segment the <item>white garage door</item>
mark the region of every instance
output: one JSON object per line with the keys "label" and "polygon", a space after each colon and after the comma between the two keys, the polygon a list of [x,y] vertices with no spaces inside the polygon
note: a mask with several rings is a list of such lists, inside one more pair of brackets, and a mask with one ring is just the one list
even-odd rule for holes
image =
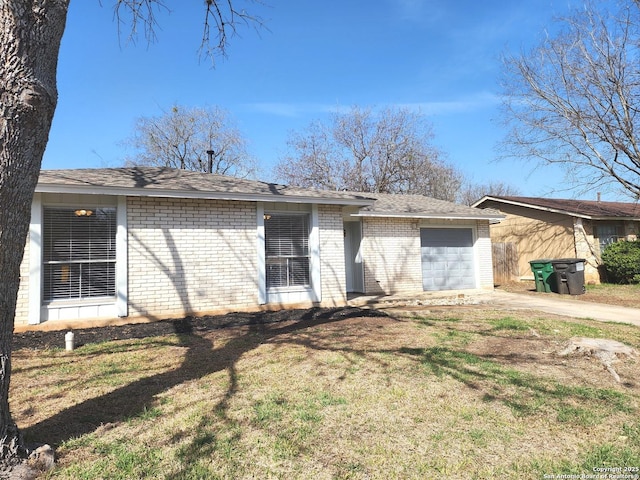
{"label": "white garage door", "polygon": [[463,289],[470,289],[475,288],[474,257],[473,250],[473,233],[471,228],[422,228],[421,233],[421,253],[423,284],[423,289],[429,291]]}

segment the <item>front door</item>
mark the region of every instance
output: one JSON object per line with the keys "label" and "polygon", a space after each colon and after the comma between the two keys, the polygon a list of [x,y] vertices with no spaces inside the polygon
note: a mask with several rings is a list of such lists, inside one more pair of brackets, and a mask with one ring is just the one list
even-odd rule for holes
{"label": "front door", "polygon": [[346,286],[347,292],[364,292],[364,284],[362,259],[360,251],[361,241],[361,223],[357,221],[344,222],[344,244],[345,260]]}

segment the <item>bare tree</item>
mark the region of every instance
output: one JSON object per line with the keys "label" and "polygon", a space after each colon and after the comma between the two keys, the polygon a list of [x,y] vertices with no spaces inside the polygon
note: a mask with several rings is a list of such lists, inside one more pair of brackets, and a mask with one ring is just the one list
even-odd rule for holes
{"label": "bare tree", "polygon": [[431,126],[422,115],[407,109],[387,108],[377,113],[373,110],[353,107],[348,113],[334,113],[329,124],[324,124],[318,121],[311,123],[304,132],[291,134],[288,141],[289,153],[280,160],[276,167],[276,173],[285,182],[294,185],[324,189],[387,193],[405,193],[420,194],[453,201],[461,185],[462,175],[452,166],[443,160],[443,154],[431,143],[433,135]]}
{"label": "bare tree", "polygon": [[[0,477],[4,477],[7,469],[21,461],[28,452],[10,412],[8,398],[11,368],[12,338],[21,264],[29,225],[30,208],[57,101],[56,74],[60,43],[65,27],[70,0],[1,0],[0,5],[0,139],[0,271],[0,382]],[[253,21],[244,10],[236,10],[231,0],[205,0],[203,43],[205,55],[218,51],[224,54],[227,39],[239,23]],[[159,8],[165,8],[163,0],[116,0],[116,13],[121,19],[128,15],[133,35],[138,24],[143,23],[148,37],[152,35],[155,22],[153,12]],[[214,39],[208,26],[213,22],[216,26]]]}
{"label": "bare tree", "polygon": [[472,183],[466,182],[460,190],[458,198],[458,203],[470,206],[486,195],[499,196],[516,196],[520,195],[519,189],[501,181],[494,181],[486,184]]}
{"label": "bare tree", "polygon": [[287,144],[292,153],[287,155],[279,161],[275,168],[276,174],[288,184],[297,186],[319,188],[329,190],[341,190],[345,188],[345,168],[347,168],[347,161],[340,156],[340,152],[334,141],[330,127],[318,121],[313,121],[304,132],[291,132]]}
{"label": "bare tree", "polygon": [[504,143],[505,155],[538,160],[543,165],[556,164],[564,168],[569,183],[586,191],[599,186],[616,186],[631,195],[640,196],[640,147],[639,142],[640,70],[637,57],[640,40],[638,1],[622,0],[615,2],[601,2],[589,1],[570,15],[557,20],[558,33],[547,37],[535,50],[505,59],[504,106],[504,119],[511,129]]}
{"label": "bare tree", "polygon": [[124,143],[135,149],[136,153],[125,161],[129,165],[143,165],[162,166],[234,176],[243,178],[254,176],[257,170],[256,162],[248,153],[246,140],[235,126],[229,113],[223,109],[216,107],[195,107],[191,108],[175,105],[167,112],[157,117],[142,117],[137,120],[132,137]]}

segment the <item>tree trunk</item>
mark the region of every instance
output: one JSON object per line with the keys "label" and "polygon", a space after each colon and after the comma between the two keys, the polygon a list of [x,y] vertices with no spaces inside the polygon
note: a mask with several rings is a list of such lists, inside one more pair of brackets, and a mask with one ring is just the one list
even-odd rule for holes
{"label": "tree trunk", "polygon": [[21,265],[30,219],[30,208],[57,101],[56,74],[60,43],[66,22],[69,0],[0,0],[0,250],[0,460],[5,466],[16,462],[26,454],[20,433],[10,413],[8,398],[11,369],[12,339]]}

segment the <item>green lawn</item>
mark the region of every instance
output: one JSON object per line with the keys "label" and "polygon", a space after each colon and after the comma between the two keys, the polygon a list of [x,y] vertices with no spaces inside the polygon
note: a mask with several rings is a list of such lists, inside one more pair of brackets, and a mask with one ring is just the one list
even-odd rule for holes
{"label": "green lawn", "polygon": [[45,478],[82,479],[337,478],[341,479],[508,478],[540,479],[546,474],[593,474],[596,467],[640,467],[640,386],[637,382],[638,359],[630,359],[615,365],[623,383],[618,384],[594,357],[556,355],[572,335],[611,338],[640,349],[640,329],[630,326],[480,309],[473,307],[441,307],[406,318],[347,318],[301,325],[279,324],[86,345],[72,352],[19,350],[14,353],[11,401],[14,416],[28,441],[48,442],[56,447],[59,466]]}

